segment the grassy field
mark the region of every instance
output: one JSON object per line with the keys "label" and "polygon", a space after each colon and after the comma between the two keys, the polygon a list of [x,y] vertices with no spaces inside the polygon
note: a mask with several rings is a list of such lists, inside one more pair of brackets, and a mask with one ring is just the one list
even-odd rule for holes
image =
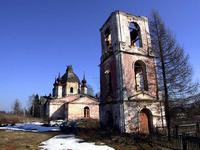
{"label": "grassy field", "polygon": [[132,136],[125,134],[122,135],[118,133],[112,132],[111,132],[108,130],[104,130],[100,128],[99,123],[97,120],[88,119],[84,120],[85,119],[77,121],[78,122],[79,122],[77,126],[78,128],[76,132],[76,136],[86,141],[93,142],[94,142],[97,144],[104,143],[109,146],[114,148],[117,150],[139,150],[143,149],[148,150],[153,150],[153,148],[148,145],[149,144],[141,143],[139,144],[135,142],[133,136]]}
{"label": "grassy field", "polygon": [[80,129],[77,133],[77,137],[78,137],[85,140],[86,141],[94,142],[97,144],[104,143],[109,146],[115,148],[115,150],[156,150],[152,147],[147,143],[142,142],[140,143],[135,142],[132,136],[126,134],[122,135],[117,134],[113,133],[112,134],[107,132],[100,129]]}
{"label": "grassy field", "polygon": [[39,118],[28,117],[23,115],[6,114],[4,114],[0,113],[0,125],[11,124],[19,123],[28,122],[34,122],[32,121],[40,122],[44,122],[44,120]]}
{"label": "grassy field", "polygon": [[[59,133],[36,133],[28,132],[5,130],[0,130],[0,150],[37,150],[38,148],[38,146],[41,142],[46,140]],[[22,115],[6,114],[4,114],[0,113],[0,126],[3,125],[19,123],[27,122],[31,122],[35,121],[39,122],[43,122],[43,120],[38,118],[27,117]]]}
{"label": "grassy field", "polygon": [[[64,134],[62,133],[55,132],[37,133],[28,132],[16,131],[12,131],[0,130],[0,150],[38,150],[39,148],[40,143],[51,138],[52,137],[59,134]],[[87,141],[91,142],[95,142],[97,145],[101,143],[104,143],[109,146],[115,148],[115,150],[160,150],[163,148],[157,149],[156,147],[152,147],[145,143],[144,142],[140,143],[135,142],[130,136],[124,135],[115,135],[113,134],[111,135],[103,131],[90,129],[91,130],[82,130],[78,132],[76,136]]]}
{"label": "grassy field", "polygon": [[59,133],[52,132],[50,133],[36,133],[28,132],[14,131],[10,131],[0,130],[0,150],[35,150],[39,149],[38,147],[40,143],[54,136]]}
{"label": "grassy field", "polygon": [[[126,135],[128,134],[121,135],[117,133],[107,131],[100,129],[98,121],[94,120],[83,120],[79,121],[78,125],[74,133],[77,137],[89,142],[94,142],[97,144],[105,143],[107,145],[116,149],[117,150],[139,150],[143,149],[148,150],[156,150],[148,144],[149,143],[141,142],[139,143],[134,141],[134,139],[132,135]],[[57,132],[48,132],[38,133],[28,132],[5,130],[0,130],[0,150],[35,150],[39,149],[39,144],[44,141],[49,139],[54,136],[59,134],[63,134],[65,133]],[[10,119],[14,119],[9,117],[9,121]]]}

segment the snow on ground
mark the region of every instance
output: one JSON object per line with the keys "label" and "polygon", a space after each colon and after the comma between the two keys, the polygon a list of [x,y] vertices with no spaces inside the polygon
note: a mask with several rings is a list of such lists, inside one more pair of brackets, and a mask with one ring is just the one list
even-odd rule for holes
{"label": "snow on ground", "polygon": [[[95,143],[93,143],[85,142],[84,140],[76,138],[74,135],[70,134],[68,135],[58,135],[48,140],[41,143],[39,147],[42,149],[40,150],[114,150],[114,149],[110,147],[103,144],[99,145],[95,145]],[[5,130],[13,130],[22,131],[41,132],[54,131],[58,131],[60,130],[59,127],[47,127],[43,126],[42,127],[43,123],[35,122],[31,122],[33,123],[23,123],[17,124],[13,126],[9,125],[10,126],[0,127],[0,129]]]}
{"label": "snow on ground", "polygon": [[31,122],[33,123],[19,123],[12,126],[10,125],[4,127],[0,127],[0,129],[9,130],[25,131],[37,132],[41,132],[54,131],[58,131],[60,130],[59,127],[47,127],[43,126],[42,127],[43,123],[35,122]]}
{"label": "snow on ground", "polygon": [[114,150],[114,149],[106,145],[95,145],[95,143],[90,143],[83,140],[75,137],[73,134],[68,134],[70,135],[58,135],[48,140],[41,143],[39,147],[42,149],[40,150]]}

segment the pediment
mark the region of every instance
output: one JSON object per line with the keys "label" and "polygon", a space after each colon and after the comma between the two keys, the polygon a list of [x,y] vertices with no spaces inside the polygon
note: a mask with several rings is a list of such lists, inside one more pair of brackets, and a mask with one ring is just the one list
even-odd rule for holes
{"label": "pediment", "polygon": [[147,100],[155,100],[155,97],[152,96],[146,93],[141,93],[143,92],[136,94],[128,98],[131,100],[137,99],[141,99],[142,101],[142,99]]}
{"label": "pediment", "polygon": [[85,96],[83,97],[78,98],[73,101],[69,102],[71,104],[97,104],[98,106],[99,102],[94,98],[92,98],[90,97]]}

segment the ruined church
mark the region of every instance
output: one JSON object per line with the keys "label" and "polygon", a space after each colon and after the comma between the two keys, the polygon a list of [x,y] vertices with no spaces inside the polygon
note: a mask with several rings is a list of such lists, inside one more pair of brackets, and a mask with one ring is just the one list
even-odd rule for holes
{"label": "ruined church", "polygon": [[68,66],[65,73],[62,77],[58,76],[55,80],[52,97],[48,100],[46,109],[47,115],[50,120],[59,119],[74,120],[84,118],[89,118],[100,119],[100,123],[102,127],[107,127],[119,130],[121,132],[131,133],[132,132],[143,133],[148,134],[152,132],[157,128],[164,128],[166,125],[163,101],[159,100],[157,85],[155,59],[151,45],[151,41],[148,23],[148,18],[141,16],[136,16],[120,11],[114,11],[100,29],[101,37],[101,44],[102,48],[100,62],[100,101],[98,101],[96,97],[91,96],[87,94],[87,87],[85,78],[83,79],[81,84],[78,77],[74,72],[72,66]]}
{"label": "ruined church", "polygon": [[158,96],[155,65],[155,58],[152,51],[150,33],[149,34],[148,18],[141,16],[134,16],[124,12],[118,11],[114,11],[111,15],[100,29],[101,35],[101,41],[102,49],[101,53],[100,72],[100,122],[103,127],[109,127],[117,129],[123,132],[139,132],[148,134],[157,128],[165,126],[164,109],[162,101],[158,101]]}
{"label": "ruined church", "polygon": [[72,66],[68,66],[63,76],[60,76],[60,75],[56,78],[54,83],[53,86],[52,96],[48,98],[48,100],[46,104],[46,116],[47,116],[49,120],[56,120],[60,119],[65,120],[76,120],[86,118],[99,119],[99,105],[98,98],[93,96],[89,95],[87,91],[87,82],[84,75],[84,77],[81,83],[78,77],[74,72]]}

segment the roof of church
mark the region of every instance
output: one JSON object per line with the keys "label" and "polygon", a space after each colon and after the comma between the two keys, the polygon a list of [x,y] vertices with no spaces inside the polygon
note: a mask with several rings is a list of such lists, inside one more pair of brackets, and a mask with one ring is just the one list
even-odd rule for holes
{"label": "roof of church", "polygon": [[73,71],[73,70],[72,66],[67,66],[67,68],[65,74],[61,77],[61,81],[62,83],[71,82],[76,82],[80,83],[80,81],[78,77]]}
{"label": "roof of church", "polygon": [[[92,100],[94,103],[99,104],[99,98],[89,95],[83,94],[77,94],[75,95],[70,95],[66,97],[59,98],[55,98],[49,99],[49,102],[52,103],[74,103],[75,101],[79,101],[80,99],[85,98]],[[83,100],[82,103],[83,103],[87,102]]]}
{"label": "roof of church", "polygon": [[[85,104],[93,103],[94,104],[99,104],[98,98],[92,97],[94,96],[86,95],[79,95],[81,96],[73,100],[68,102],[69,103],[77,103],[77,101],[80,105],[80,103]],[[88,100],[85,99],[86,97],[87,99]]]}

